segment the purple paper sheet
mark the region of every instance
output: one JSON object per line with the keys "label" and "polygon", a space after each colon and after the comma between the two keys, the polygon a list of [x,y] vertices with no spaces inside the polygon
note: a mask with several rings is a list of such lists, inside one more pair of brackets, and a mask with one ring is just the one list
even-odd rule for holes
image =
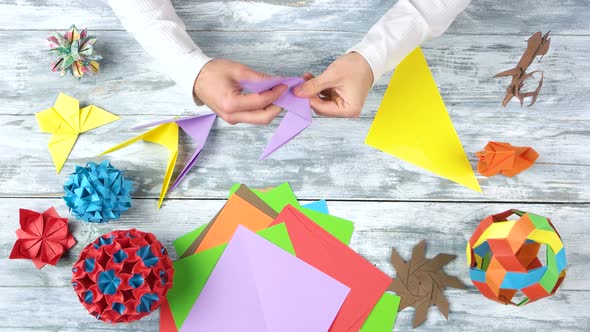
{"label": "purple paper sheet", "polygon": [[253,82],[241,82],[242,87],[250,92],[259,93],[270,89],[278,85],[283,84],[289,86],[288,90],[275,101],[274,104],[286,110],[287,113],[259,159],[263,160],[294,138],[309,126],[312,121],[312,114],[309,99],[296,97],[291,89],[305,82],[302,78],[294,77],[286,77],[284,78],[275,78]]}
{"label": "purple paper sheet", "polygon": [[180,331],[276,332],[327,331],[341,307],[350,289],[343,284],[245,228],[240,226],[227,246],[185,321]]}
{"label": "purple paper sheet", "polygon": [[206,115],[184,118],[177,118],[164,120],[138,126],[131,128],[134,129],[142,129],[172,122],[174,122],[188,135],[197,142],[198,145],[195,151],[168,191],[169,193],[176,188],[180,182],[186,175],[196,162],[203,148],[214,122],[216,118],[216,114],[206,114]]}

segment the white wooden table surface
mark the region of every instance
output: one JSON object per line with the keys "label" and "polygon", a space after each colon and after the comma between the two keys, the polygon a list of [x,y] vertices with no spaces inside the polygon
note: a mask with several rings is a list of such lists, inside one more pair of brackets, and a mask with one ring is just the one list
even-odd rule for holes
{"label": "white wooden table surface", "polygon": [[[309,129],[266,161],[257,159],[279,120],[268,127],[229,126],[218,120],[199,162],[159,211],[155,209],[167,156],[158,145],[137,144],[109,156],[115,166],[125,170],[136,183],[134,206],[121,220],[104,225],[89,225],[72,219],[71,226],[78,243],[57,265],[37,270],[29,260],[8,260],[18,226],[18,207],[41,211],[53,205],[66,217],[61,186],[76,164],[84,164],[105,149],[136,134],[128,129],[138,123],[207,111],[194,105],[125,32],[108,7],[102,1],[74,0],[0,0],[0,218],[0,330],[89,331],[122,330],[155,331],[158,327],[158,312],[132,324],[108,325],[92,318],[79,303],[70,284],[71,266],[82,248],[96,237],[111,230],[135,227],[155,233],[170,250],[173,239],[208,221],[222,205],[232,182],[242,182],[254,187],[269,187],[289,180],[301,200],[327,199],[332,213],[357,222],[351,246],[387,273],[395,273],[388,262],[391,245],[407,256],[420,239],[427,239],[429,257],[439,252],[455,253],[460,257],[446,268],[470,285],[464,252],[465,243],[481,218],[508,208],[517,208],[551,217],[562,236],[568,251],[569,273],[557,295],[521,308],[502,306],[486,299],[474,289],[446,291],[452,308],[448,322],[434,308],[420,330],[474,331],[479,330],[590,330],[590,265],[587,222],[590,199],[590,116],[588,112],[590,101],[590,0],[475,0],[444,36],[422,47],[473,167],[477,163],[474,155],[489,139],[534,147],[542,156],[533,168],[514,178],[479,178],[485,193],[479,194],[436,177],[362,144],[390,76],[376,83],[360,119],[317,119]],[[396,0],[273,0],[239,1],[180,0],[173,2],[191,34],[208,55],[238,60],[259,70],[282,75],[300,75],[306,70],[317,74],[361,37]],[[95,104],[121,116],[122,120],[82,134],[61,174],[56,176],[46,145],[50,135],[40,133],[33,113],[51,106],[60,90],[80,99],[83,104]],[[79,81],[51,73],[43,39],[52,31],[67,29],[71,23],[88,28],[99,37],[97,49],[104,57],[99,75]],[[515,65],[524,49],[526,38],[535,31],[552,31],[551,51],[543,61],[545,84],[536,106],[522,109],[514,102],[504,109],[500,106],[507,80],[491,78],[495,73]],[[413,309],[400,313],[395,330],[410,330]],[[185,137],[179,161],[190,157],[192,143]]]}

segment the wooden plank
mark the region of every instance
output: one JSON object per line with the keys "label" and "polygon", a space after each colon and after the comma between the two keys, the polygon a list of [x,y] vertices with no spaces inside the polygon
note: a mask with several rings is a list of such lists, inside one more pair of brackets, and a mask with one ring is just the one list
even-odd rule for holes
{"label": "wooden plank", "polygon": [[[474,153],[483,147],[488,139],[511,141],[518,144],[534,146],[542,157],[532,169],[512,178],[500,176],[489,178],[480,177],[484,195],[432,175],[416,167],[370,147],[363,143],[371,122],[370,118],[354,119],[317,119],[311,127],[264,162],[258,159],[275,127],[263,128],[244,125],[230,126],[221,121],[217,121],[197,164],[169,198],[223,198],[233,182],[241,182],[260,187],[267,187],[286,181],[291,182],[302,198],[324,197],[329,199],[410,200],[444,201],[453,200],[488,201],[571,202],[590,202],[590,185],[587,180],[590,176],[590,156],[583,153],[589,134],[583,121],[556,121],[540,118],[538,122],[523,123],[519,126],[504,125],[495,117],[489,117],[490,124],[482,127],[470,125],[469,116],[455,120],[473,168],[477,162]],[[95,157],[106,149],[141,133],[129,130],[131,126],[165,117],[128,116],[108,125],[81,134],[61,174],[56,176],[47,146],[50,134],[40,133],[34,116],[0,116],[4,137],[21,138],[0,140],[0,154],[4,156],[0,169],[0,197],[61,196],[63,183],[76,164],[85,164],[90,160],[110,159],[116,167],[126,171],[136,184],[135,197],[158,197],[168,155],[165,149],[158,145],[140,142],[103,157]],[[183,135],[176,172],[180,171],[193,152],[196,144]],[[507,128],[502,133],[496,128]]]}
{"label": "wooden plank", "polygon": [[[448,322],[434,307],[429,310],[428,320],[420,327],[420,331],[481,331],[483,325],[490,331],[502,331],[515,329],[527,331],[587,331],[590,325],[587,313],[589,291],[559,291],[555,296],[521,307],[504,306],[486,299],[471,288],[469,291],[448,290],[446,294],[451,306]],[[112,325],[97,320],[88,314],[78,301],[73,291],[68,287],[51,288],[47,287],[16,287],[12,288],[2,288],[3,299],[0,303],[0,321],[4,330],[17,332],[24,331],[159,331],[159,311],[133,323]],[[398,314],[394,331],[408,331],[412,329],[413,309],[408,309]],[[24,303],[16,307],[14,303]]]}
{"label": "wooden plank", "polygon": [[[451,304],[450,321],[446,322],[433,308],[423,330],[441,330],[473,331],[487,325],[495,329],[528,329],[585,330],[590,324],[586,309],[590,302],[588,295],[590,283],[583,272],[589,269],[587,238],[589,231],[583,224],[589,205],[571,204],[554,205],[536,204],[428,203],[354,202],[329,201],[331,213],[357,222],[351,246],[385,272],[394,275],[393,270],[388,261],[391,245],[395,246],[403,256],[409,255],[413,246],[422,239],[428,240],[427,258],[441,251],[459,255],[457,259],[447,266],[447,272],[458,276],[470,286],[464,253],[464,245],[481,218],[514,207],[550,217],[561,235],[568,251],[569,269],[565,282],[555,296],[520,308],[502,306],[485,299],[471,286],[467,291],[451,290],[446,292]],[[0,216],[5,222],[0,225],[0,247],[5,254],[0,261],[0,283],[3,295],[0,304],[0,324],[5,328],[56,330],[156,330],[158,320],[156,314],[134,324],[112,326],[96,321],[83,310],[70,287],[71,267],[82,248],[96,237],[111,230],[135,227],[152,232],[169,248],[174,238],[207,222],[223,204],[225,200],[171,200],[166,208],[154,213],[155,200],[136,200],[134,208],[119,221],[104,225],[92,225],[72,220],[71,226],[78,243],[56,267],[49,266],[37,271],[30,261],[5,259],[15,239],[14,231],[18,226],[18,206],[41,211],[53,204],[63,216],[69,215],[60,199],[2,199],[0,203]],[[402,331],[410,329],[412,310],[400,314],[395,328]],[[27,303],[18,306],[13,303]],[[176,257],[171,248],[172,257]],[[37,319],[31,320],[33,314]]]}
{"label": "wooden plank", "polygon": [[[590,117],[584,106],[590,104],[590,96],[584,88],[590,84],[590,63],[585,59],[590,50],[590,36],[557,36],[553,38],[550,52],[542,61],[545,77],[544,86],[538,101],[532,108],[521,109],[515,100],[505,111],[500,104],[510,80],[492,78],[495,73],[514,67],[525,47],[525,36],[466,36],[444,35],[438,39],[425,45],[424,50],[443,97],[452,115],[463,116],[479,126],[513,123],[512,128],[546,119],[554,123],[561,120],[588,121]],[[0,31],[0,71],[4,74],[0,85],[0,114],[31,114],[52,104],[58,91],[64,91],[89,103],[94,103],[119,114],[185,115],[194,113],[195,108],[190,91],[181,90],[163,73],[158,71],[158,66],[126,32],[101,32],[97,48],[104,57],[99,75],[92,77],[86,77],[79,81],[69,76],[62,78],[48,69],[51,59],[40,45],[47,33],[40,31],[17,33]],[[305,32],[194,32],[193,36],[211,56],[232,59],[246,64],[258,70],[284,76],[296,76],[308,71],[319,74],[337,57],[356,42],[360,35],[351,33],[310,34]],[[385,75],[370,93],[362,116],[373,118],[389,81],[389,75]],[[199,111],[207,111],[207,107],[200,107]]]}
{"label": "wooden plank", "polygon": [[[270,30],[346,31],[364,33],[397,1],[389,0],[278,0],[238,1],[221,1],[198,0],[194,1],[172,1],[179,15],[190,30],[229,30],[233,31]],[[538,30],[551,30],[558,34],[587,34],[590,30],[590,15],[587,0],[571,0],[566,2],[554,0],[548,1],[528,0],[504,2],[492,0],[472,1],[463,15],[459,17],[449,32],[464,34],[529,34]],[[24,1],[0,0],[0,29],[18,30],[27,29],[66,29],[71,22],[94,29],[121,29],[119,22],[105,2],[95,2],[91,4],[83,0],[28,0]]]}

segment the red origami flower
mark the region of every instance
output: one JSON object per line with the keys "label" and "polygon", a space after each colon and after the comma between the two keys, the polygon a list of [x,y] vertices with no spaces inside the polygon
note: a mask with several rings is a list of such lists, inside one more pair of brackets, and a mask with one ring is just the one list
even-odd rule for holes
{"label": "red origami flower", "polygon": [[76,241],[69,231],[67,218],[61,218],[53,207],[40,214],[34,211],[24,209],[20,209],[20,228],[16,232],[18,238],[9,257],[11,259],[31,259],[39,270],[47,264],[56,265],[57,262],[66,251],[75,245]]}

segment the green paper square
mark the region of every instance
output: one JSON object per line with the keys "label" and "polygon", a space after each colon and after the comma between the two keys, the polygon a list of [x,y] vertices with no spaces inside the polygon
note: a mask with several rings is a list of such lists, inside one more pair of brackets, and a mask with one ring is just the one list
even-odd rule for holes
{"label": "green paper square", "polygon": [[389,332],[393,331],[401,298],[398,296],[388,292],[385,292],[376,305],[361,328],[360,332]]}

